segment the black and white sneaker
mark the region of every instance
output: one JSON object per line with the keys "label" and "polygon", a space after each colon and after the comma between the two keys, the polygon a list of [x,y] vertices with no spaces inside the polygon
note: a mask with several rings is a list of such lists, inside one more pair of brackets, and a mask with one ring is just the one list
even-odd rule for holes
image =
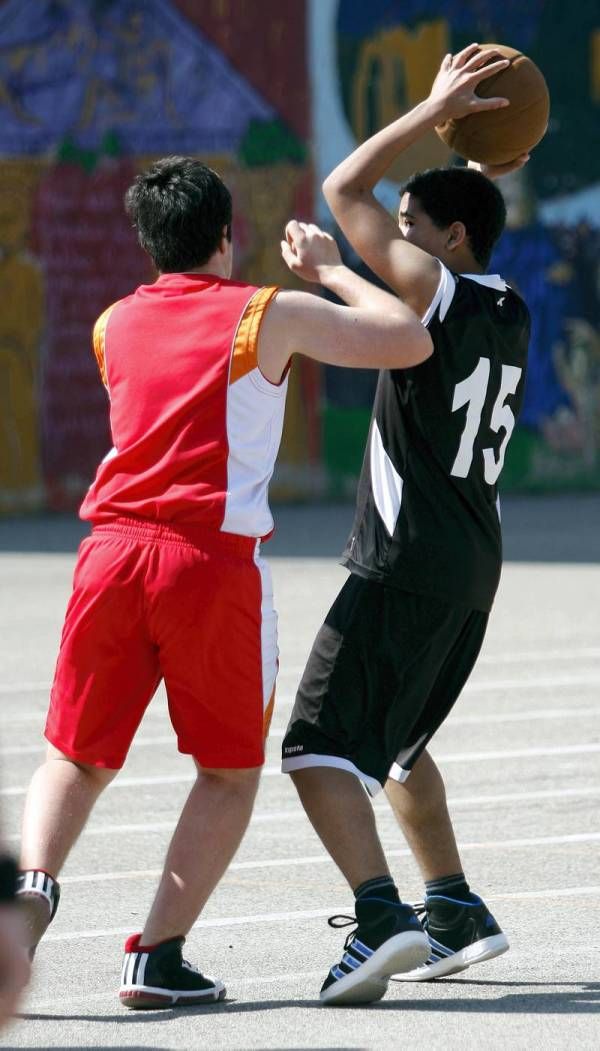
{"label": "black and white sneaker", "polygon": [[182,958],[183,937],[172,938],[153,946],[140,946],[140,933],[132,936],[126,941],[119,996],[124,1006],[133,1009],[153,1009],[216,1002],[225,998],[226,988],[221,982],[205,976]]}
{"label": "black and white sneaker", "polygon": [[356,917],[342,916],[331,917],[328,922],[331,927],[342,927],[354,923],[358,927],[347,936],[344,954],[340,962],[332,967],[321,989],[320,998],[324,1005],[345,1005],[369,1003],[381,999],[386,993],[390,976],[398,971],[413,969],[426,961],[429,951],[428,940],[412,907],[404,904],[395,904],[373,897],[356,900]]}
{"label": "black and white sneaker", "polygon": [[508,940],[483,901],[473,895],[473,902],[462,902],[441,895],[429,896],[425,902],[414,906],[418,915],[423,917],[422,923],[430,942],[430,953],[426,962],[417,968],[393,975],[394,980],[408,982],[425,981],[461,972],[474,964],[483,962],[500,955],[509,949]]}
{"label": "black and white sneaker", "polygon": [[26,946],[30,960],[33,960],[38,945],[47,928],[55,916],[60,898],[60,887],[58,882],[51,876],[43,870],[24,870],[18,874],[16,896],[23,915],[27,941]]}

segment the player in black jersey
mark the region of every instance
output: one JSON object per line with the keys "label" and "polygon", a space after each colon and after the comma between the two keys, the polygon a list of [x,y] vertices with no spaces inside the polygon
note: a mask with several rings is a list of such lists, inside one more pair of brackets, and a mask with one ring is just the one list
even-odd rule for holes
{"label": "player in black jersey", "polygon": [[[530,316],[520,297],[498,276],[484,273],[505,221],[504,199],[489,178],[521,166],[528,157],[497,169],[447,168],[414,175],[402,192],[398,223],[377,203],[372,190],[402,150],[446,119],[507,104],[505,99],[482,99],[474,93],[478,82],[504,68],[506,63],[474,44],[455,56],[446,56],[427,100],[359,147],[324,181],[324,194],[340,227],[360,256],[422,319],[433,339],[434,354],[419,367],[381,372],[359,487],[355,522],[342,561],[352,571],[315,640],[283,744],[283,769],[291,773],[309,818],[355,893],[357,929],[340,963],[331,969],[320,995],[325,1003],[367,1002],[384,996],[390,974],[400,970],[404,979],[421,980],[453,973],[507,950],[508,942],[481,899],[471,893],[465,879],[447,808],[443,781],[425,746],[450,711],[471,672],[482,643],[501,568],[501,537],[496,485],[523,396]],[[359,781],[373,793],[384,787],[426,882],[422,932],[411,909],[401,903],[378,838],[372,809]]]}

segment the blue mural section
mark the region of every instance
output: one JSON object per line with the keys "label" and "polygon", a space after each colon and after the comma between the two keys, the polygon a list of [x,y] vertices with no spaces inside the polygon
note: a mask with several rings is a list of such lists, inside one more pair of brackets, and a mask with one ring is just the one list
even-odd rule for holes
{"label": "blue mural section", "polygon": [[274,117],[274,111],[208,40],[167,2],[140,3],[135,0],[12,0],[0,9],[0,153],[11,155],[44,153],[65,136],[81,149],[96,149],[109,134],[122,142],[128,154],[143,154],[236,151],[251,120],[267,121]]}

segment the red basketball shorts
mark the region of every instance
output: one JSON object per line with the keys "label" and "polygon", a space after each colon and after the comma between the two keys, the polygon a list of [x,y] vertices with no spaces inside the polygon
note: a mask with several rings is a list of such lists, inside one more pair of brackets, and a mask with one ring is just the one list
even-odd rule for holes
{"label": "red basketball shorts", "polygon": [[277,621],[268,566],[258,555],[259,543],[254,539],[192,527],[182,528],[137,520],[120,519],[94,528],[91,536],[82,542],[75,571],[73,590],[66,614],[46,727],[49,742],[75,760],[95,766],[116,769],[122,766],[141,718],[159,683],[164,679],[172,722],[181,752],[193,755],[204,768],[250,768],[264,763],[264,742],[272,710],[277,663]]}

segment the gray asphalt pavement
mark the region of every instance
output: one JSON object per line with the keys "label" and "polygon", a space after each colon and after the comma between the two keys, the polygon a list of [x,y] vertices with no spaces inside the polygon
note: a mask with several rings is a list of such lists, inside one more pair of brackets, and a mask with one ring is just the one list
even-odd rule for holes
{"label": "gray asphalt pavement", "polygon": [[[171,829],[192,778],[191,762],[177,754],[160,690],[148,712],[124,771],[103,797],[64,871],[62,906],[40,950],[21,1018],[1,1036],[0,1046],[13,1048],[280,1049],[303,1051],[396,1051],[397,1047],[463,1049],[597,1048],[600,1044],[600,631],[600,495],[581,497],[506,500],[504,507],[507,563],[482,656],[462,697],[431,749],[443,769],[470,885],[485,896],[512,942],[509,954],[450,979],[419,985],[392,984],[385,1000],[370,1008],[323,1009],[317,1002],[320,983],[340,953],[344,933],[327,927],[327,916],[351,910],[351,896],[301,812],[289,780],[278,773],[279,747],[296,686],[313,637],[346,572],[334,562],[352,518],[350,507],[282,508],[276,511],[279,531],[269,548],[280,615],[281,673],[267,763],[251,828],[232,866],[188,940],[188,958],[227,981],[228,1001],[215,1007],[135,1014],[121,1008],[116,997],[124,937],[142,925]],[[0,522],[0,803],[4,828],[16,846],[25,788],[43,753],[41,731],[80,525],[66,517]],[[419,877],[384,800],[376,800],[377,819],[404,898],[415,901],[423,895]]]}

